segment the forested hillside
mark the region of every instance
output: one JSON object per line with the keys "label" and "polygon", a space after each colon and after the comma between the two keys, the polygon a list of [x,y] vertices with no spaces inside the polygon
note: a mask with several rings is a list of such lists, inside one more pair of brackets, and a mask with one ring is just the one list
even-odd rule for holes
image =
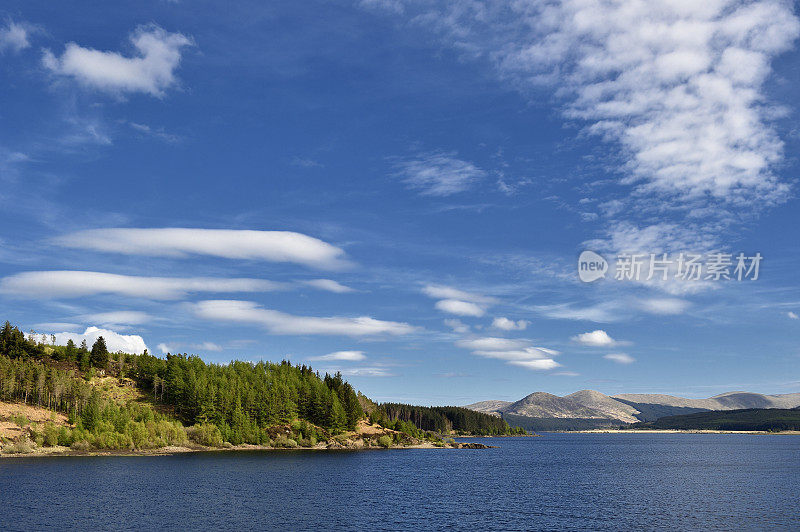
{"label": "forested hillside", "polygon": [[370,415],[371,419],[383,425],[387,420],[399,420],[412,423],[419,428],[440,433],[447,433],[483,435],[495,435],[526,434],[525,430],[518,428],[511,428],[504,419],[460,407],[426,407],[395,403],[382,403],[378,410]]}
{"label": "forested hillside", "polygon": [[[353,431],[361,419],[366,417],[357,393],[339,374],[321,376],[306,365],[293,365],[286,361],[280,363],[235,361],[225,365],[208,363],[196,356],[167,354],[165,358],[144,354],[109,353],[102,337],[90,348],[86,344],[58,346],[33,335],[27,337],[7,321],[0,331],[0,400],[24,403],[56,410],[69,416],[73,428],[62,427],[48,436],[48,441],[58,441],[60,445],[93,446],[97,448],[143,448],[182,444],[189,438],[204,445],[216,445],[226,442],[236,445],[244,443],[270,445],[286,440],[311,446],[346,431]],[[372,405],[370,419],[381,426],[415,438],[438,439],[426,431],[498,435],[512,433],[507,423],[499,418],[455,407],[420,407],[390,404],[378,406],[361,396]],[[95,385],[99,375],[134,386],[140,395],[137,399],[112,400]],[[287,427],[288,435],[277,439],[275,427]]]}

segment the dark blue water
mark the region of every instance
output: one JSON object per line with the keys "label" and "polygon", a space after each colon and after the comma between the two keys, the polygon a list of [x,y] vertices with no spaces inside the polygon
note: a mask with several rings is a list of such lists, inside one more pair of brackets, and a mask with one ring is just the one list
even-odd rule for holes
{"label": "dark blue water", "polygon": [[80,457],[5,459],[0,461],[0,530],[79,529],[192,530],[231,529],[321,530],[414,530],[418,529],[499,530],[585,529],[600,530],[662,529],[685,530],[800,529],[800,436],[692,435],[549,434],[541,438],[510,438],[473,440],[502,446],[492,450],[402,450],[351,452],[209,453],[159,457]]}

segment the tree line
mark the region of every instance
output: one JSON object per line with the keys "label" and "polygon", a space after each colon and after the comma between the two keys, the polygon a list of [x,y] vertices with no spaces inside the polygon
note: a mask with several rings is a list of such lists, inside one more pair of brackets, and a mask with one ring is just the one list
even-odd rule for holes
{"label": "tree line", "polygon": [[522,428],[512,427],[502,418],[460,407],[449,406],[437,407],[428,407],[396,403],[382,403],[370,414],[370,418],[384,426],[399,422],[411,423],[420,429],[440,433],[448,433],[482,435],[490,436],[497,435],[526,434]]}

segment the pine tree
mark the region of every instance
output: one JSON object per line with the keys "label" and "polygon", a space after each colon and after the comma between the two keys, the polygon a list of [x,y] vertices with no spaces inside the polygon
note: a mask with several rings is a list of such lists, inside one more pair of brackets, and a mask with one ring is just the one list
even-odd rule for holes
{"label": "pine tree", "polygon": [[109,359],[109,355],[104,338],[100,336],[93,345],[91,351],[89,359],[92,366],[103,369],[107,367]]}

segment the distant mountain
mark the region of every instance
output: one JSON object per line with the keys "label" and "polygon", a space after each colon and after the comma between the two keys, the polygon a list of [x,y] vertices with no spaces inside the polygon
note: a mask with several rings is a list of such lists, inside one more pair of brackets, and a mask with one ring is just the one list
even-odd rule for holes
{"label": "distant mountain", "polygon": [[723,393],[707,399],[692,399],[660,394],[619,394],[611,397],[615,399],[622,400],[629,404],[633,403],[640,404],[650,404],[707,410],[726,410],[760,408],[793,408],[800,405],[800,393],[773,395],[768,395],[739,391]]}
{"label": "distant mountain", "polygon": [[568,397],[561,397],[543,392],[535,392],[516,402],[509,405],[502,410],[503,415],[513,415],[540,418],[578,418],[591,419],[609,417],[598,411]]}
{"label": "distant mountain", "polygon": [[641,413],[631,405],[623,403],[601,393],[593,390],[582,390],[566,396],[566,397],[586,407],[588,407],[601,413],[607,418],[616,419],[628,423],[634,423],[641,420],[636,415]]}
{"label": "distant mountain", "polygon": [[465,408],[479,412],[495,415],[499,416],[503,409],[512,403],[508,401],[492,400],[487,400],[464,406]]}
{"label": "distant mountain", "polygon": [[573,430],[577,428],[605,427],[615,425],[654,421],[665,416],[686,415],[700,412],[748,409],[788,409],[800,407],[800,393],[773,395],[768,395],[738,391],[724,393],[707,399],[693,399],[661,394],[623,394],[609,396],[593,390],[582,390],[563,397],[543,392],[535,392],[516,402],[490,400],[467,405],[468,409],[501,416],[515,424],[533,430]]}

